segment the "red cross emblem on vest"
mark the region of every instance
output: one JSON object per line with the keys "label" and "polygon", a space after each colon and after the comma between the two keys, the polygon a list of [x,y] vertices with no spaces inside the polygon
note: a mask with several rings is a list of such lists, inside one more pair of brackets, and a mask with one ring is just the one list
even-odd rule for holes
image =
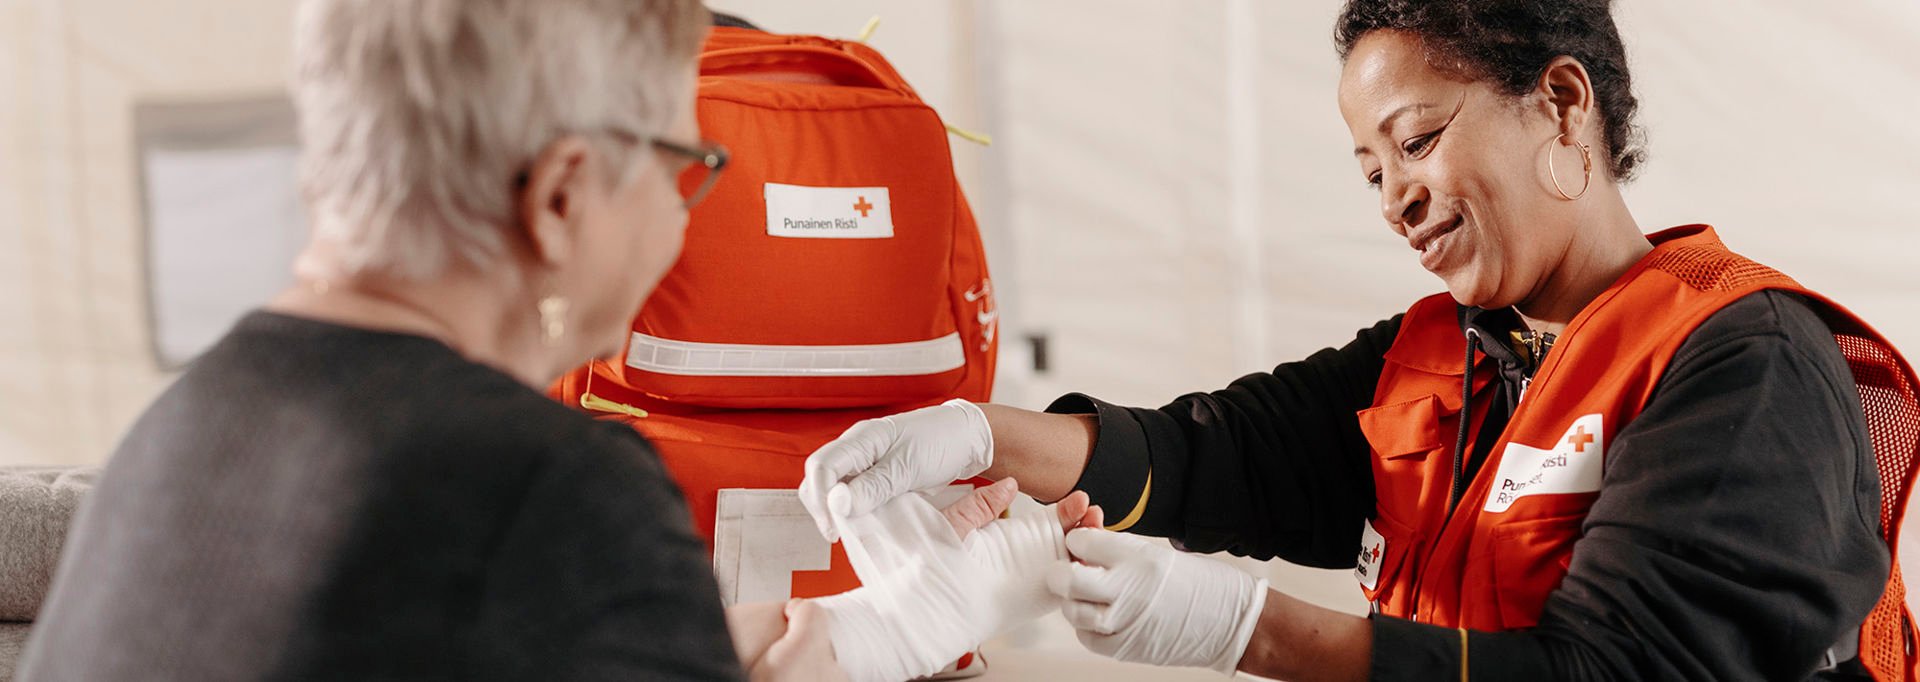
{"label": "red cross emblem on vest", "polygon": [[1586,432],[1584,425],[1576,428],[1574,432],[1568,435],[1567,442],[1572,445],[1576,453],[1584,453],[1584,448],[1588,445],[1594,442],[1595,438],[1592,434]]}
{"label": "red cross emblem on vest", "polygon": [[875,207],[867,201],[864,196],[860,196],[853,208],[860,213],[862,218],[869,217],[869,212]]}

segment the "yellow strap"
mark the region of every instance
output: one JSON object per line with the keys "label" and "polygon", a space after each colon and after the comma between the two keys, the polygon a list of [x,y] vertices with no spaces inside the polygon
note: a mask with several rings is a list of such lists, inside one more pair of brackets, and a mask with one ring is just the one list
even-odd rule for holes
{"label": "yellow strap", "polygon": [[987,134],[961,128],[951,124],[946,124],[945,127],[948,132],[963,139],[984,146],[992,146],[992,137]]}
{"label": "yellow strap", "polygon": [[1461,682],[1468,682],[1469,677],[1468,648],[1468,631],[1464,628],[1459,628],[1460,638],[1460,678]]}
{"label": "yellow strap", "polygon": [[[961,128],[947,123],[944,128],[952,134],[966,140],[984,146],[992,146],[992,137],[986,134]],[[880,25],[882,18],[878,15],[874,15],[866,23],[855,38],[858,43],[868,43]]]}
{"label": "yellow strap", "polygon": [[1143,515],[1150,495],[1152,473],[1149,469],[1143,489],[1136,504],[1126,516],[1116,523],[1106,526],[1106,530],[1118,532],[1127,530],[1138,522]]}

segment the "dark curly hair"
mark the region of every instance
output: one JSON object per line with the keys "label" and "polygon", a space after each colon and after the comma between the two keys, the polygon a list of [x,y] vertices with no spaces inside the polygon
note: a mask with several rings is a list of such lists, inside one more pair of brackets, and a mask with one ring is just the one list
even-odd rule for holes
{"label": "dark curly hair", "polygon": [[1335,45],[1343,63],[1362,36],[1381,29],[1403,31],[1418,37],[1427,51],[1427,62],[1436,69],[1492,84],[1497,90],[1516,97],[1533,89],[1550,61],[1563,54],[1574,58],[1587,69],[1604,126],[1604,141],[1612,176],[1622,182],[1629,180],[1646,159],[1642,131],[1633,122],[1639,104],[1632,91],[1625,50],[1610,10],[1611,0],[1347,0],[1335,26]]}

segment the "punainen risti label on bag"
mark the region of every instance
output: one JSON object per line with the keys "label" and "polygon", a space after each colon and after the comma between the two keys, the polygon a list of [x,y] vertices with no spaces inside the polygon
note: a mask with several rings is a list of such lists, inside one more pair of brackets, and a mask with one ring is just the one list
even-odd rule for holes
{"label": "punainen risti label on bag", "polygon": [[793,238],[856,239],[892,238],[894,234],[889,188],[883,187],[812,187],[768,182],[764,190],[767,209],[767,232],[770,236]]}

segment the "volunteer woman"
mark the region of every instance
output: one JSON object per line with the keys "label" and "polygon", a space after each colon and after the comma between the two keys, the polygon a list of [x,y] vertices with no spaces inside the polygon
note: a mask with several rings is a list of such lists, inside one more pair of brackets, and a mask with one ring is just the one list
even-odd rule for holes
{"label": "volunteer woman", "polygon": [[828,491],[844,516],[909,490],[974,475],[1014,476],[1040,500],[1084,489],[1107,512],[1110,529],[1167,537],[1186,550],[1281,558],[1308,566],[1353,568],[1376,612],[1369,619],[1336,613],[1282,594],[1231,568],[1131,536],[1096,530],[1071,531],[1067,548],[1081,563],[1059,566],[1052,585],[1069,599],[1063,611],[1090,649],[1124,660],[1246,671],[1284,679],[1794,679],[1861,673],[1867,663],[1900,673],[1899,591],[1892,591],[1868,643],[1857,638],[1890,581],[1874,449],[1852,373],[1834,334],[1850,333],[1853,354],[1894,356],[1855,320],[1775,272],[1726,251],[1709,228],[1693,225],[1644,236],[1620,194],[1642,160],[1626,57],[1606,1],[1349,0],[1335,30],[1344,66],[1338,94],[1361,176],[1379,190],[1383,220],[1448,290],[1361,332],[1349,343],[1156,409],[1129,408],[1068,394],[1042,414],[994,405],[949,405],[891,417],[892,428],[855,432],[812,455],[803,494],[829,534]]}

